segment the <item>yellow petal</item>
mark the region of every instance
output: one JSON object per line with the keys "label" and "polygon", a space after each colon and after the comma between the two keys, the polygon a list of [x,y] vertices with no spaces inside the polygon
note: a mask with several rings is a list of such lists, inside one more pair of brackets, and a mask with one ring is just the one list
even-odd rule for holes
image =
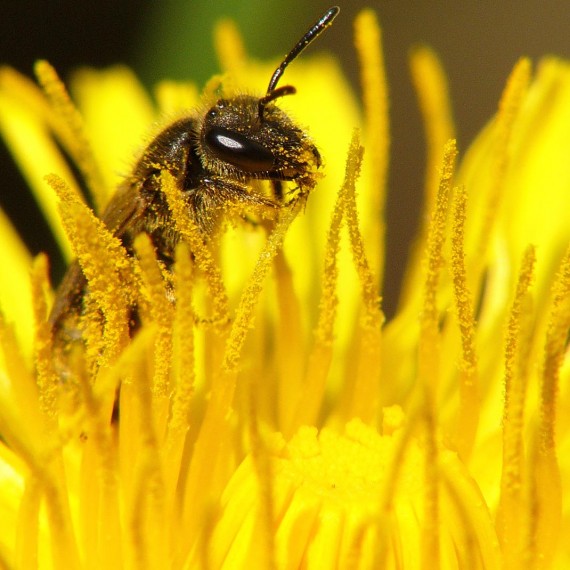
{"label": "yellow petal", "polygon": [[0,310],[6,321],[14,326],[20,345],[24,350],[27,357],[31,356],[34,323],[31,299],[32,299],[30,276],[31,257],[2,210],[0,210],[0,243],[2,243],[2,264],[4,268],[0,273]]}
{"label": "yellow petal", "polygon": [[131,170],[136,156],[142,149],[142,145],[155,118],[155,114],[148,96],[134,74],[127,68],[118,66],[104,71],[84,69],[75,75],[72,85],[72,92],[75,96],[83,117],[86,131],[97,162],[101,167],[106,193],[107,202],[122,180]]}

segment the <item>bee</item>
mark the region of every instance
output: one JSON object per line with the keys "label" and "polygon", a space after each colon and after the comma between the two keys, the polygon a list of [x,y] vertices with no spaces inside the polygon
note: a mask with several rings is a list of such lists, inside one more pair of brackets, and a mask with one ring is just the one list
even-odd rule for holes
{"label": "bee", "polygon": [[[332,7],[315,22],[286,56],[272,75],[265,95],[258,97],[243,95],[220,99],[205,113],[192,112],[163,129],[143,151],[132,172],[120,186],[102,215],[102,220],[111,232],[120,239],[129,254],[133,255],[133,242],[142,231],[149,235],[158,257],[168,270],[172,267],[175,246],[180,238],[171,217],[166,198],[161,188],[161,173],[166,170],[172,175],[197,226],[207,239],[228,203],[278,208],[286,205],[282,186],[287,181],[296,184],[298,195],[306,195],[316,184],[316,171],[321,165],[320,154],[308,135],[275,104],[278,99],[296,92],[292,85],[277,86],[288,65],[330,25],[339,12],[339,7]],[[77,323],[83,309],[83,299],[88,293],[88,285],[77,259],[70,266],[59,288],[49,318],[52,333],[57,342],[64,343],[80,339],[81,333]],[[273,197],[269,198],[255,191],[252,183],[257,180],[269,180],[273,187]]]}

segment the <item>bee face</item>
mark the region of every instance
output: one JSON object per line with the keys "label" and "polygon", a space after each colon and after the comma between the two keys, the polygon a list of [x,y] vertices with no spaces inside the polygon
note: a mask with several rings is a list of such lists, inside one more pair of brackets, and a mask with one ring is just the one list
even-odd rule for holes
{"label": "bee face", "polygon": [[251,177],[261,179],[295,181],[301,187],[313,188],[312,175],[321,164],[320,155],[308,135],[291,120],[286,113],[272,103],[264,107],[260,114],[259,99],[245,94],[231,99],[220,99],[205,115],[200,132],[199,154],[205,169],[242,179]]}

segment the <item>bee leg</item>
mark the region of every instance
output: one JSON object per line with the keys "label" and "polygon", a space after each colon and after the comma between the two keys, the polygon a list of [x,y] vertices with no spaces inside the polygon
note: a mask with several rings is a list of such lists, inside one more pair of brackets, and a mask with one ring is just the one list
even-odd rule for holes
{"label": "bee leg", "polygon": [[283,182],[280,180],[272,180],[271,183],[272,183],[273,191],[273,195],[275,199],[278,203],[282,203],[283,199]]}
{"label": "bee leg", "polygon": [[231,203],[252,207],[280,208],[281,204],[274,200],[252,191],[249,186],[243,183],[216,177],[204,182],[201,189],[202,191],[195,194],[195,200],[200,203],[198,209],[202,210],[209,209],[215,210],[223,208],[226,204]]}

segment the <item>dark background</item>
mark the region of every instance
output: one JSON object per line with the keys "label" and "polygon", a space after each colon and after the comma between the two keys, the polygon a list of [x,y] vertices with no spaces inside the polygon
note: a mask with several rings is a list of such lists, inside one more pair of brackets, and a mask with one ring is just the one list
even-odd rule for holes
{"label": "dark background", "polygon": [[[399,281],[416,224],[424,173],[424,146],[422,125],[409,78],[407,57],[410,46],[426,42],[439,53],[448,74],[457,125],[460,150],[464,150],[476,133],[493,114],[505,80],[511,68],[521,55],[528,55],[536,61],[545,54],[570,55],[570,1],[446,1],[410,0],[363,3],[351,0],[339,3],[342,10],[333,30],[324,35],[315,48],[329,50],[339,57],[347,74],[358,90],[352,38],[352,22],[357,11],[364,6],[376,8],[382,25],[391,103],[392,157],[390,168],[388,207],[388,253],[385,290],[387,311],[391,314],[396,301]],[[250,53],[262,58],[282,56],[311,22],[331,4],[327,1],[215,0],[158,1],[0,0],[0,60],[31,76],[33,63],[38,58],[48,59],[64,78],[80,64],[99,67],[121,62],[130,65],[148,85],[162,78],[193,79],[202,84],[216,69],[211,37],[213,23],[222,16],[230,16],[238,22]],[[55,260],[55,246],[20,175],[14,167],[4,145],[0,142],[0,204],[14,221],[32,252],[48,251]],[[59,278],[56,260],[55,280]]]}

